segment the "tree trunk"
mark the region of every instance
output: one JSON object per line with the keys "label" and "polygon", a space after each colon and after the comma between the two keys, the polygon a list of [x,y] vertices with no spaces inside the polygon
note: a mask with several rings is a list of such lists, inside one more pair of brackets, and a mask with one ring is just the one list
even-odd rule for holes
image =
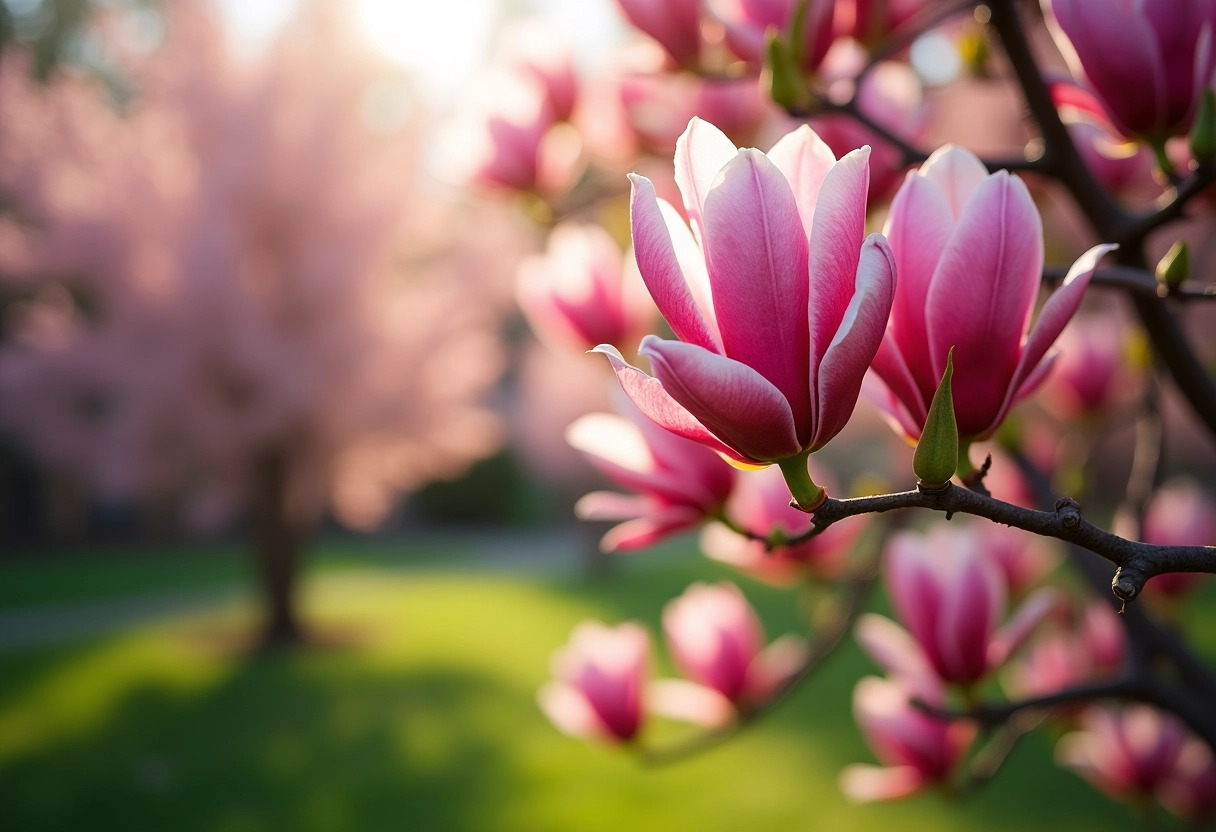
{"label": "tree trunk", "polygon": [[304,639],[296,608],[296,585],[304,534],[288,515],[286,501],[289,464],[287,454],[280,449],[266,454],[255,466],[253,497],[253,528],[258,575],[263,596],[265,620],[261,644],[266,647],[278,647],[300,644]]}

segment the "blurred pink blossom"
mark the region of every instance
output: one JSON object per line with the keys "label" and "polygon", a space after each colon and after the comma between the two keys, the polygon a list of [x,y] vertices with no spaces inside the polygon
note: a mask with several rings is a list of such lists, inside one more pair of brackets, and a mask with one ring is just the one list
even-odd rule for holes
{"label": "blurred pink blossom", "polygon": [[631,550],[648,546],[672,534],[695,527],[718,512],[730,494],[737,472],[714,452],[700,444],[664,430],[626,403],[627,418],[608,414],[589,414],[575,421],[567,431],[567,440],[608,477],[634,494],[626,495],[610,492],[592,492],[581,499],[575,509],[581,519],[626,520],[606,534],[601,544],[604,551]]}
{"label": "blurred pink blossom", "polygon": [[579,738],[626,742],[634,738],[642,725],[644,689],[647,683],[650,646],[648,633],[639,625],[631,622],[612,627],[588,620],[575,628],[567,645],[556,652],[551,663],[554,680],[542,688],[538,695],[539,705],[555,726],[566,733]]}
{"label": "blurred pink blossom", "polygon": [[[782,34],[788,33],[799,0],[708,0],[708,7],[713,15],[725,28],[726,45],[741,60],[758,65],[764,64],[765,35],[771,28]],[[823,60],[833,40],[833,13],[835,0],[810,0],[804,25],[801,49],[801,65],[804,70],[815,70]]]}
{"label": "blurred pink blossom", "polygon": [[1094,705],[1081,716],[1081,729],[1063,736],[1056,746],[1056,759],[1059,764],[1070,768],[1112,799],[1126,801],[1142,798],[1155,798],[1159,789],[1174,775],[1188,731],[1177,718],[1148,705],[1136,704],[1120,707]]}
{"label": "blurred pink blossom", "polygon": [[[1141,534],[1142,541],[1158,545],[1216,545],[1216,504],[1197,482],[1187,477],[1176,477],[1155,491],[1145,510]],[[1184,573],[1161,574],[1150,578],[1145,588],[1150,597],[1177,599],[1192,589],[1205,578],[1203,573]]]}
{"label": "blurred pink blossom", "polygon": [[1210,747],[1196,736],[1189,736],[1178,755],[1173,771],[1158,787],[1158,798],[1170,811],[1180,818],[1197,826],[1216,817],[1216,760]]}
{"label": "blurred pink blossom", "polygon": [[937,524],[926,535],[904,531],[890,538],[884,560],[885,583],[897,616],[908,629],[871,613],[860,618],[856,637],[879,665],[905,678],[916,679],[932,675],[944,681],[970,687],[1005,662],[1059,602],[1058,594],[1050,588],[1033,592],[1002,627],[1008,591],[1001,571],[988,555],[983,534],[977,528],[959,529]]}
{"label": "blurred pink blossom", "polygon": [[678,668],[691,680],[714,690],[741,708],[754,707],[767,701],[800,670],[805,650],[800,640],[791,636],[781,638],[766,647],[763,627],[757,615],[737,586],[729,583],[710,584],[696,583],[664,608],[663,628],[669,650]]}
{"label": "blurred pink blossom", "polygon": [[[850,520],[834,524],[824,532],[797,546],[779,544],[770,549],[765,542],[737,533],[721,523],[712,523],[701,533],[701,548],[707,556],[737,568],[754,577],[781,585],[792,584],[806,574],[829,579],[839,576],[846,566],[852,547],[865,528],[865,521]],[[769,537],[776,529],[786,539],[807,531],[810,526],[807,514],[790,506],[790,492],[779,470],[770,466],[762,470],[739,472],[735,488],[725,506],[725,515],[737,526],[761,538]],[[832,478],[818,466],[809,465],[812,479],[832,491]]]}
{"label": "blurred pink blossom", "polygon": [[529,257],[520,264],[516,284],[518,301],[534,332],[555,348],[585,352],[604,342],[629,350],[650,330],[658,315],[630,256],[627,260],[611,236],[601,226],[561,223],[550,233],[546,254]]}
{"label": "blurred pink blossom", "polygon": [[911,702],[915,698],[940,707],[946,703],[942,692],[911,687],[906,681],[864,677],[854,688],[853,705],[854,717],[868,743],[883,766],[856,764],[847,766],[840,774],[840,787],[847,797],[856,802],[891,800],[907,797],[934,784],[948,781],[968,752],[976,733],[976,725],[965,721],[948,721],[929,715]]}
{"label": "blurred pink blossom", "polygon": [[1042,396],[1044,403],[1061,417],[1071,419],[1099,414],[1111,406],[1125,400],[1134,389],[1136,380],[1128,360],[1128,340],[1133,333],[1118,315],[1078,315],[1057,341],[1060,349],[1054,370],[1044,386]]}
{"label": "blurred pink blossom", "polygon": [[650,36],[661,45],[676,66],[694,68],[698,65],[702,40],[701,29],[704,0],[617,0],[617,4],[633,26]]}

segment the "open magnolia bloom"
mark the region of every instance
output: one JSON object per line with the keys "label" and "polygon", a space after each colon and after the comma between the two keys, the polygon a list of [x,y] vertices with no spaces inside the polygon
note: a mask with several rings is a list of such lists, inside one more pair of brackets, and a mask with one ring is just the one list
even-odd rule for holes
{"label": "open magnolia bloom", "polygon": [[600,546],[606,552],[635,550],[649,546],[670,535],[693,528],[719,512],[732,491],[737,472],[714,453],[702,445],[665,431],[624,402],[626,416],[598,413],[583,415],[567,429],[567,441],[608,477],[633,494],[598,491],[583,496],[574,508],[580,519],[625,521],[605,534]]}
{"label": "open magnolia bloom", "polygon": [[868,147],[853,151],[838,160],[809,127],[803,126],[779,140],[769,153],[737,147],[712,124],[693,118],[677,145],[675,171],[691,228],[643,176],[632,175],[631,224],[638,266],[651,294],[679,341],[646,336],[639,351],[652,363],[653,377],[627,364],[615,349],[602,345],[626,393],[648,417],[674,433],[701,442],[734,461],[755,464],[779,463],[800,505],[813,506],[824,494],[807,476],[805,456],[822,447],[843,428],[853,412],[864,375],[882,339],[895,290],[895,263],[883,236],[864,231],[868,177]]}
{"label": "open magnolia bloom", "polygon": [[1046,378],[1055,358],[1046,354],[1077,309],[1100,258],[1115,246],[1099,244],[1076,260],[1061,288],[1048,299],[1033,327],[1027,332],[1041,283],[1044,262],[1042,220],[1024,183],[1004,170],[990,175],[982,162],[968,150],[949,145],[936,151],[918,171],[910,173],[893,201],[885,229],[900,277],[886,335],[872,366],[879,380],[869,388],[876,402],[908,439],[917,440],[924,427],[930,403],[943,375],[950,350],[954,348],[952,390],[959,437],[963,442],[990,437],[1016,402],[1035,391]]}

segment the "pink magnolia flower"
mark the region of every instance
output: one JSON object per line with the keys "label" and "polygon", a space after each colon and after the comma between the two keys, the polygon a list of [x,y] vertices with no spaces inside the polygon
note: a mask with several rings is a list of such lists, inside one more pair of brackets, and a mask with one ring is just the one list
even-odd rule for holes
{"label": "pink magnolia flower", "polygon": [[[769,549],[765,542],[737,533],[721,523],[712,523],[703,530],[700,541],[702,550],[710,558],[731,565],[758,579],[781,585],[790,585],[807,573],[829,578],[839,575],[845,566],[850,551],[865,527],[865,522],[850,520],[834,524],[821,534],[795,546],[779,545]],[[757,536],[767,537],[777,529],[786,539],[807,531],[810,525],[806,514],[790,505],[790,492],[779,471],[770,467],[757,471],[741,472],[724,511],[733,523]],[[810,465],[812,480],[830,490],[833,486],[831,479],[816,466]]]}
{"label": "pink magnolia flower", "polygon": [[736,585],[728,583],[710,584],[696,583],[667,605],[663,614],[663,628],[669,650],[676,664],[684,675],[702,685],[716,691],[740,707],[754,706],[771,698],[800,668],[804,651],[800,641],[792,636],[776,640],[766,648],[763,627],[756,613]]}
{"label": "pink magnolia flower", "polygon": [[1115,800],[1130,800],[1140,797],[1151,797],[1174,773],[1188,732],[1178,719],[1147,705],[1137,704],[1124,707],[1093,706],[1081,716],[1082,728],[1061,738],[1056,748],[1056,762],[1073,770],[1105,794]]}
{"label": "pink magnolia flower", "polygon": [[685,73],[637,72],[620,77],[618,92],[624,119],[641,145],[657,153],[670,153],[693,117],[710,122],[728,135],[740,141],[750,141],[775,110],[754,79],[704,79]]}
{"label": "pink magnolia flower", "polygon": [[1058,555],[1044,538],[1016,528],[994,523],[972,522],[971,526],[979,536],[987,557],[1001,572],[1009,592],[1015,596],[1025,593],[1056,566],[1059,560]]}
{"label": "pink magnolia flower", "polygon": [[976,733],[975,724],[963,721],[948,721],[929,715],[912,703],[913,697],[939,706],[946,703],[940,690],[918,689],[904,681],[865,677],[854,688],[853,707],[854,716],[868,743],[884,766],[853,764],[843,770],[840,777],[840,787],[847,797],[857,802],[900,799],[915,793],[931,785],[948,780],[970,748]]}
{"label": "pink magnolia flower", "polygon": [[896,613],[908,630],[874,613],[862,617],[857,626],[857,638],[878,664],[908,679],[932,675],[944,681],[965,686],[974,684],[1002,665],[1025,640],[1041,620],[1059,604],[1054,590],[1044,589],[1032,593],[1003,627],[998,627],[1006,610],[1007,588],[1001,572],[985,554],[983,536],[969,529],[960,530],[938,525],[926,535],[906,531],[892,537],[885,553],[885,583]]}
{"label": "pink magnolia flower", "polygon": [[634,26],[656,40],[678,66],[693,67],[698,65],[701,43],[701,24],[703,0],[616,0],[624,14]]}
{"label": "pink magnolia flower", "polygon": [[610,235],[600,226],[562,223],[550,233],[546,254],[531,256],[521,263],[517,272],[516,293],[520,306],[533,330],[549,344],[585,352],[603,342],[618,345],[635,343],[650,327],[654,317],[654,306],[632,264],[626,265],[620,249]]}
{"label": "pink magnolia flower", "polygon": [[762,464],[800,459],[825,445],[844,426],[853,411],[865,371],[880,342],[894,292],[894,262],[882,235],[864,236],[869,149],[855,150],[838,161],[810,128],[804,126],[782,138],[767,155],[755,149],[738,150],[715,126],[694,118],[677,145],[676,172],[692,231],[672,206],[657,198],[650,180],[634,175],[631,219],[637,263],[653,298],[680,342],[646,336],[639,351],[651,361],[654,378],[629,365],[611,347],[598,348],[608,356],[625,391],[645,414],[674,433],[702,442],[734,460]]}
{"label": "pink magnolia flower", "polygon": [[574,127],[559,122],[547,86],[533,74],[496,73],[477,87],[477,97],[453,129],[451,140],[451,158],[467,179],[484,188],[559,194],[573,182],[581,162],[581,142]]}
{"label": "pink magnolia flower", "polygon": [[1133,373],[1127,365],[1124,348],[1131,333],[1119,317],[1112,315],[1082,315],[1077,317],[1059,338],[1060,352],[1055,369],[1043,390],[1044,403],[1065,419],[1097,414],[1125,397],[1134,387]]}
{"label": "pink magnolia flower", "polygon": [[569,119],[575,108],[580,86],[570,45],[560,31],[531,19],[512,27],[504,33],[504,61],[507,71],[531,78],[539,83],[556,120],[562,121]]}
{"label": "pink magnolia flower", "polygon": [[1055,360],[1046,353],[1077,309],[1099,259],[1114,246],[1095,246],[1075,262],[1062,287],[1048,300],[1028,336],[1027,329],[1039,289],[1043,264],[1042,224],[1037,210],[1022,180],[1003,171],[989,175],[980,160],[964,148],[949,145],[936,151],[918,171],[910,173],[893,201],[885,229],[900,276],[887,334],[874,361],[874,371],[884,384],[875,386],[877,403],[910,440],[918,438],[946,364],[947,353],[954,346],[954,405],[961,441],[987,438],[994,432],[1014,404],[1039,387]]}
{"label": "pink magnolia flower", "polygon": [[1071,629],[1059,628],[1050,630],[1039,637],[1013,666],[1009,686],[1020,698],[1044,695],[1071,687],[1088,679],[1111,676],[1121,667],[1126,651],[1125,635],[1122,627],[1110,606],[1103,602],[1090,602]]}
{"label": "pink magnolia flower", "polygon": [[[766,33],[772,28],[783,34],[788,32],[794,14],[799,5],[798,0],[710,0],[710,12],[725,26],[725,39],[728,47],[740,60],[763,65]],[[833,40],[833,11],[835,0],[810,0],[805,22],[801,56],[803,69],[812,70],[819,66]]]}
{"label": "pink magnolia flower", "polygon": [[1078,75],[1083,75],[1117,127],[1125,134],[1161,140],[1187,131],[1193,120],[1203,89],[1211,82],[1216,60],[1212,39],[1216,32],[1216,4],[1208,0],[1044,0],[1057,26],[1054,38]]}
{"label": "pink magnolia flower", "polygon": [[638,624],[629,622],[613,627],[587,620],[576,627],[566,645],[554,654],[552,665],[555,680],[544,686],[538,696],[539,705],[556,727],[575,737],[625,742],[634,738],[640,729],[643,717],[643,696],[647,678],[650,645],[648,633]]}
{"label": "pink magnolia flower", "polygon": [[1158,789],[1159,800],[1175,815],[1197,825],[1216,816],[1216,760],[1209,746],[1197,737],[1189,736],[1179,753],[1173,770]]}
{"label": "pink magnolia flower", "polygon": [[628,418],[599,413],[586,415],[575,421],[567,431],[567,440],[608,477],[635,495],[600,492],[589,493],[576,504],[576,513],[583,519],[627,520],[606,533],[601,545],[605,551],[632,550],[650,545],[661,539],[697,525],[720,510],[735,482],[736,471],[716,454],[700,444],[671,434],[628,406]]}
{"label": "pink magnolia flower", "polygon": [[[1144,542],[1160,545],[1216,545],[1216,505],[1197,483],[1190,478],[1180,477],[1172,480],[1156,491],[1146,507],[1141,534]],[[1146,585],[1146,591],[1159,597],[1176,598],[1193,588],[1204,577],[1204,573],[1169,573],[1152,577]]]}

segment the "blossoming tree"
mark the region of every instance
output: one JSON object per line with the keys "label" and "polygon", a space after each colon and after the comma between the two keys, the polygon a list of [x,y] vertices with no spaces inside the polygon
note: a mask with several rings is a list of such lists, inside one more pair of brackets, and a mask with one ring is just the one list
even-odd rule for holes
{"label": "blossoming tree", "polygon": [[467,305],[463,287],[473,274],[489,280],[510,252],[476,241],[477,225],[419,171],[421,119],[386,132],[369,119],[368,100],[393,77],[353,40],[334,4],[311,3],[256,65],[244,65],[228,52],[220,25],[202,4],[176,4],[168,21],[169,43],[152,55],[120,56],[139,92],[125,117],[112,111],[100,87],[67,77],[42,90],[32,87],[18,52],[7,53],[2,71],[0,181],[10,206],[3,228],[20,247],[6,247],[0,278],[17,297],[18,326],[0,350],[0,421],[50,466],[72,467],[110,498],[160,501],[198,524],[215,523],[240,510],[248,516],[266,605],[265,640],[285,643],[301,638],[294,589],[304,546],[329,507],[349,526],[371,527],[391,510],[395,494],[459,472],[498,446],[498,423],[483,399],[502,369],[495,308]]}

